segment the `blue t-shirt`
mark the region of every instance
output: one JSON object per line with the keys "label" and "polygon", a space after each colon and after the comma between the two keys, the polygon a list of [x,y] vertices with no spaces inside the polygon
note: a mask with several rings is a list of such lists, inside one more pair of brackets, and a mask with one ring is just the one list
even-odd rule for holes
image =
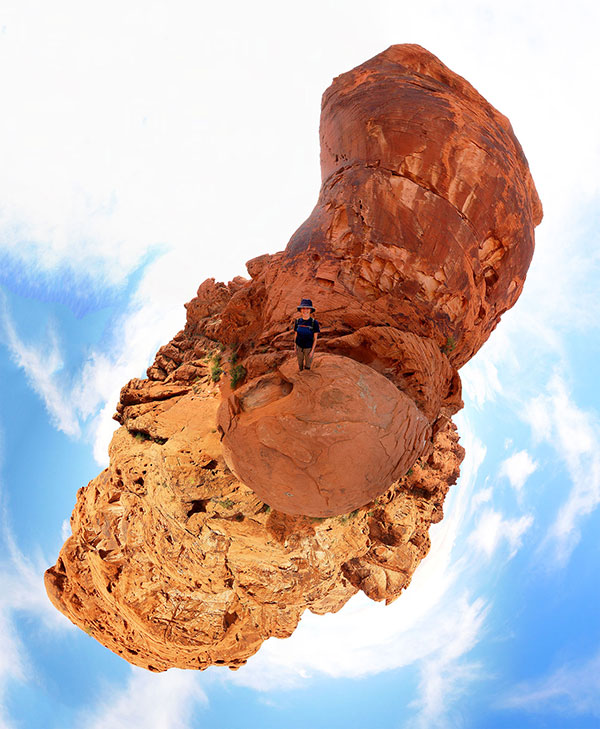
{"label": "blue t-shirt", "polygon": [[312,318],[306,319],[296,319],[293,330],[297,332],[295,342],[300,348],[311,348],[314,340],[314,333],[320,332],[319,322]]}

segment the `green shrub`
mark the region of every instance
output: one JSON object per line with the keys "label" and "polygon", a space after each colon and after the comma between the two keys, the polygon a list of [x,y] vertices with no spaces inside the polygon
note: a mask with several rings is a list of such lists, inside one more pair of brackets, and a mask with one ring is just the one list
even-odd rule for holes
{"label": "green shrub", "polygon": [[232,388],[235,388],[237,384],[245,378],[246,374],[246,369],[240,364],[239,364],[232,367],[230,377],[230,383]]}
{"label": "green shrub", "polygon": [[447,338],[445,343],[441,350],[444,354],[447,354],[454,350],[456,346],[456,342],[455,338],[450,334]]}
{"label": "green shrub", "polygon": [[218,382],[223,371],[221,364],[221,354],[215,354],[211,360],[210,370],[211,378],[213,382]]}

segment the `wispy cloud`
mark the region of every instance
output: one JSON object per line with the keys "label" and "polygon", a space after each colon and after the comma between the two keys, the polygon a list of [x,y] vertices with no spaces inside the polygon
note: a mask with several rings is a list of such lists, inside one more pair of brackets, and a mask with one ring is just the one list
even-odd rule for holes
{"label": "wispy cloud", "polygon": [[208,698],[200,686],[200,676],[197,672],[173,669],[161,674],[154,674],[139,668],[132,668],[126,687],[112,686],[102,694],[96,706],[83,712],[77,725],[84,729],[132,729],[132,727],[142,727],[146,729],[191,729],[191,721],[197,709],[208,706]]}
{"label": "wispy cloud", "polygon": [[461,378],[463,385],[463,391],[465,396],[471,404],[480,409],[488,402],[492,402],[504,391],[499,372],[504,359],[512,350],[509,343],[505,341],[501,342],[499,339],[506,340],[500,328],[491,341],[487,343],[485,349],[479,353],[476,359],[472,360],[461,369]]}
{"label": "wispy cloud", "polygon": [[452,718],[454,702],[470,688],[473,682],[485,678],[485,674],[480,664],[464,660],[464,656],[474,647],[481,638],[481,632],[489,608],[481,598],[470,603],[464,598],[445,615],[443,630],[438,636],[440,640],[436,653],[422,662],[420,666],[419,698],[409,706],[418,710],[413,721],[409,722],[408,727],[428,729],[433,726],[438,727],[455,727],[456,723]]}
{"label": "wispy cloud", "polygon": [[501,708],[523,710],[534,713],[562,715],[566,717],[589,716],[600,717],[600,651],[588,660],[567,663],[547,675],[536,680],[522,683],[515,686],[499,704]]}
{"label": "wispy cloud", "polygon": [[500,469],[500,475],[506,476],[514,489],[520,491],[529,477],[534,473],[538,466],[537,462],[533,460],[526,450],[521,450],[502,462]]}
{"label": "wispy cloud", "polygon": [[16,364],[23,369],[28,381],[44,402],[46,409],[58,429],[71,436],[77,437],[80,433],[79,424],[72,404],[59,383],[59,376],[64,364],[56,331],[52,326],[48,329],[46,338],[43,343],[27,344],[21,339],[9,314],[5,295],[0,290],[0,322],[6,343]]}
{"label": "wispy cloud", "polygon": [[477,526],[470,536],[470,542],[479,549],[483,551],[488,558],[495,552],[501,541],[505,540],[508,544],[510,549],[510,559],[515,555],[522,545],[523,536],[533,523],[533,515],[526,515],[513,519],[506,519],[498,512],[488,507],[481,516]]}
{"label": "wispy cloud", "polygon": [[70,535],[71,537],[72,532],[69,519],[65,519],[62,524],[61,527],[61,536],[64,542]]}
{"label": "wispy cloud", "polygon": [[565,466],[571,482],[571,487],[568,494],[548,532],[547,541],[554,546],[559,564],[565,565],[580,537],[580,526],[584,517],[593,511],[600,503],[600,427],[596,414],[584,410],[577,405],[561,375],[556,372],[550,380],[544,394],[539,395],[531,400],[524,409],[523,416],[531,427],[535,439],[549,443]]}
{"label": "wispy cloud", "polygon": [[475,492],[471,501],[472,510],[476,510],[479,505],[491,502],[494,496],[493,489],[490,485],[484,488],[480,488]]}

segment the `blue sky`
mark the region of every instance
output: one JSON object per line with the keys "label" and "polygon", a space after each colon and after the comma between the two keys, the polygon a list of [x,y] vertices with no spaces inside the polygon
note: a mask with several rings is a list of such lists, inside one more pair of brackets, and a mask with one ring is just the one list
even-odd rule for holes
{"label": "blue sky", "polygon": [[[0,54],[3,113],[0,117],[0,501],[0,727],[14,729],[172,729],[426,727],[585,729],[600,726],[600,509],[599,270],[600,57],[596,38],[600,12],[593,2],[475,2],[339,2],[202,4],[189,2],[39,2],[9,0],[0,7]],[[523,295],[481,351],[461,370],[466,406],[456,419],[467,454],[459,483],[449,493],[443,522],[432,528],[432,549],[401,598],[386,608],[358,594],[338,615],[305,616],[291,639],[271,639],[241,671],[169,672],[157,675],[133,668],[63,618],[46,599],[41,577],[64,541],[77,491],[105,466],[119,388],[133,376],[142,376],[157,349],[183,326],[186,303],[206,277],[228,280],[243,273],[246,259],[282,249],[315,204],[319,183],[317,132],[321,94],[333,78],[394,43],[418,42],[467,79],[510,119],[525,151],[546,212]]]}

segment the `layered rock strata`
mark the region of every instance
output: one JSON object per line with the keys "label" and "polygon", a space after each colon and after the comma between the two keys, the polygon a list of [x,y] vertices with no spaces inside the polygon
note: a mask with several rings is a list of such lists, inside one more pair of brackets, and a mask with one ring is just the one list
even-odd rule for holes
{"label": "layered rock strata", "polygon": [[[444,496],[457,477],[463,453],[451,417],[462,405],[459,369],[479,348],[521,291],[533,250],[533,228],[541,220],[541,208],[524,155],[508,121],[463,80],[419,46],[395,46],[336,79],[323,96],[321,124],[322,187],[316,207],[282,252],[253,258],[247,265],[250,279],[238,277],[227,284],[206,280],[188,305],[186,327],[158,352],[145,380],[133,380],[122,390],[116,417],[121,424],[110,445],[110,467],[79,492],[69,537],[55,566],[45,573],[50,600],[71,620],[132,663],[154,670],[177,667],[202,668],[215,664],[238,668],[271,636],[289,636],[306,608],[316,613],[335,612],[359,589],[375,600],[392,601],[406,587],[429,546],[428,527],[441,519]],[[296,373],[291,326],[300,299],[308,295],[316,303],[321,329],[314,372]]]}

